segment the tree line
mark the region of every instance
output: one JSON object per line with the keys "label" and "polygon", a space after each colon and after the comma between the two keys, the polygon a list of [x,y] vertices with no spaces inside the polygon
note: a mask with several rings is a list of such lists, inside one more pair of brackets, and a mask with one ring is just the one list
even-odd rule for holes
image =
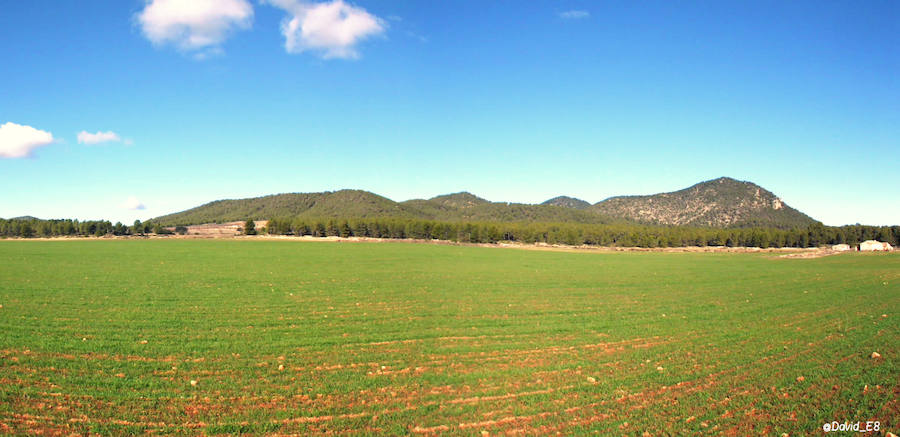
{"label": "tree line", "polygon": [[[627,224],[600,224],[517,222],[440,221],[401,218],[339,219],[271,218],[266,227],[254,231],[273,235],[361,237],[400,239],[444,240],[468,243],[494,243],[506,241],[530,244],[535,243],[655,248],[660,247],[709,246],[750,247],[811,247],[844,243],[854,245],[862,241],[873,239],[900,246],[900,226],[882,227],[859,225],[831,227],[818,223],[805,227],[787,230],[770,228],[716,228]],[[0,237],[30,238],[35,237],[133,235],[187,233],[186,227],[167,228],[158,223],[137,221],[131,226],[106,221],[44,220],[30,219],[0,219]],[[244,228],[254,226],[249,219]]]}
{"label": "tree line", "polygon": [[452,222],[409,219],[338,219],[275,218],[269,220],[265,232],[274,235],[294,235],[389,238],[432,239],[472,243],[496,243],[502,241],[533,243],[634,247],[726,246],[731,247],[809,247],[845,243],[853,245],[871,239],[889,242],[894,245],[900,244],[900,226],[884,227],[857,225],[829,227],[816,223],[807,227],[788,230],[769,228],[715,228],[626,224],[592,224],[524,222]]}
{"label": "tree line", "polygon": [[113,224],[109,221],[103,220],[91,220],[83,221],[68,219],[45,220],[30,218],[28,219],[0,219],[0,237],[17,237],[21,238],[44,237],[62,237],[66,236],[79,237],[87,237],[92,236],[101,237],[111,235],[116,236],[158,234],[171,234],[174,232],[156,223],[143,223],[137,219],[132,226],[125,225],[120,222]]}

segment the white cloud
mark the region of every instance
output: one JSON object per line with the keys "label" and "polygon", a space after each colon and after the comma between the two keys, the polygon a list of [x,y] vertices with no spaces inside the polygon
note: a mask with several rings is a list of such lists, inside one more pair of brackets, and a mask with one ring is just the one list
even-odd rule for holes
{"label": "white cloud", "polygon": [[146,206],[135,196],[129,196],[126,200],[122,205],[123,208],[131,210],[145,210]]}
{"label": "white cloud", "polygon": [[112,131],[92,133],[81,131],[77,136],[78,143],[91,145],[106,142],[120,142],[122,141],[118,134]]}
{"label": "white cloud", "polygon": [[590,12],[583,10],[571,10],[558,13],[558,17],[565,19],[582,19],[590,17]]}
{"label": "white cloud", "polygon": [[353,59],[360,57],[356,46],[365,39],[384,33],[387,26],[385,21],[361,8],[346,3],[342,0],[320,3],[312,3],[301,0],[265,0],[266,2],[287,12],[289,16],[283,20],[281,29],[285,39],[285,48],[288,53],[299,53],[311,51],[326,59],[336,58]]}
{"label": "white cloud", "polygon": [[0,158],[21,158],[30,156],[33,150],[39,147],[45,146],[55,141],[52,134],[48,132],[36,129],[30,126],[20,125],[10,122],[0,125]]}
{"label": "white cloud", "polygon": [[146,0],[146,7],[135,16],[144,35],[153,43],[159,45],[172,44],[184,51],[201,51],[200,59],[207,57],[201,53],[217,54],[221,52],[219,45],[236,29],[250,28],[253,16],[253,9],[248,0]]}

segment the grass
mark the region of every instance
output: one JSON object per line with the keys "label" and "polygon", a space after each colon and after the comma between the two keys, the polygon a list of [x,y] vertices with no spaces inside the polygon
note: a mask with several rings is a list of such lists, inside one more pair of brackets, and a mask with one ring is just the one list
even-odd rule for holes
{"label": "grass", "polygon": [[467,435],[482,433],[579,434],[812,434],[826,422],[879,420],[882,431],[900,428],[900,256],[893,254],[851,254],[815,259],[778,259],[769,254],[701,253],[566,253],[395,243],[304,243],[292,241],[102,240],[93,241],[0,241],[0,432],[60,434],[267,434],[345,433],[380,434],[437,433]]}

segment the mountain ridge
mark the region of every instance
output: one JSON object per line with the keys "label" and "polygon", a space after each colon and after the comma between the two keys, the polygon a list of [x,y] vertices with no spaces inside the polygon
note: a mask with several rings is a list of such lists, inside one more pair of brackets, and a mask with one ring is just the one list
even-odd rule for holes
{"label": "mountain ridge", "polygon": [[788,206],[771,192],[753,183],[722,176],[676,191],[647,195],[615,196],[593,204],[569,196],[559,196],[538,204],[492,202],[465,191],[437,196],[427,199],[412,199],[400,202],[364,190],[352,189],[314,193],[286,193],[243,199],[227,199],[214,201],[183,211],[165,215],[149,220],[166,225],[184,225],[252,219],[257,220],[292,217],[327,219],[373,218],[420,219],[439,221],[530,222],[547,222],[603,224],[619,222],[680,226],[720,227],[770,227],[787,229],[816,223],[814,219]]}

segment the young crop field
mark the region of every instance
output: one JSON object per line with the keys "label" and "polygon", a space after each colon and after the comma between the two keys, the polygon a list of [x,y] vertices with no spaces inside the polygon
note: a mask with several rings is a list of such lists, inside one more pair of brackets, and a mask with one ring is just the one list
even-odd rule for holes
{"label": "young crop field", "polygon": [[525,435],[821,435],[824,423],[879,421],[877,436],[900,429],[900,258],[897,254],[848,254],[812,259],[787,259],[764,253],[572,253],[398,243],[334,243],[244,240],[97,240],[93,241],[1,241],[0,252],[0,433],[59,435],[80,434],[249,434]]}

